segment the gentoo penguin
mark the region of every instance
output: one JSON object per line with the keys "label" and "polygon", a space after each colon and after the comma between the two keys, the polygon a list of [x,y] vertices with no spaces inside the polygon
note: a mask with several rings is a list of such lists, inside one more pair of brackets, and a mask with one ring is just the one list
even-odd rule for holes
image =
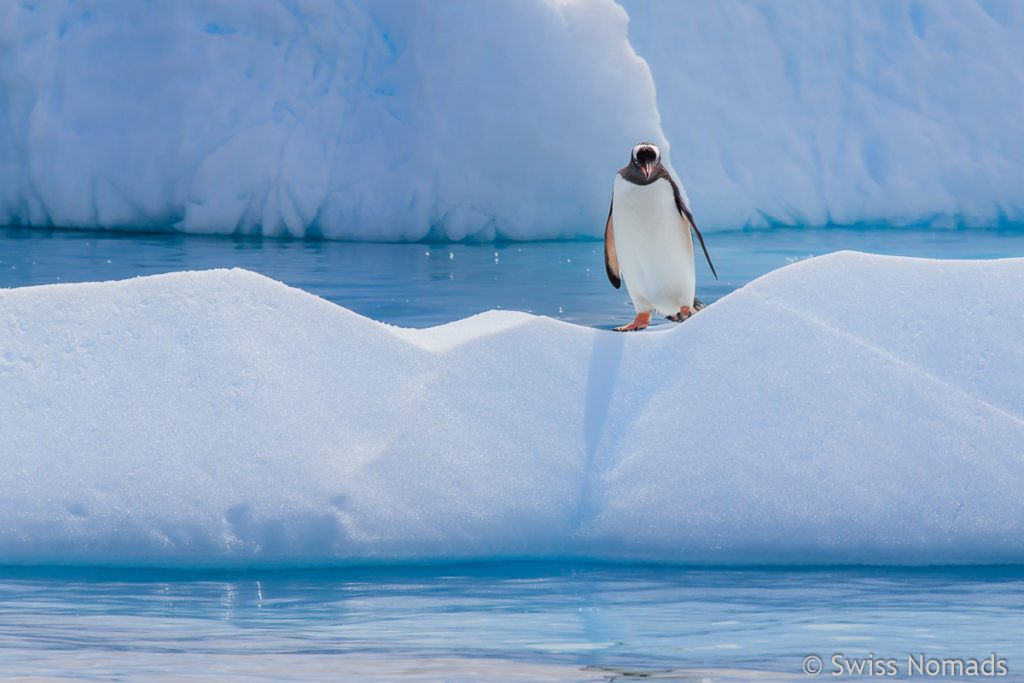
{"label": "gentoo penguin", "polygon": [[618,331],[642,330],[648,326],[652,308],[667,314],[669,320],[681,322],[704,306],[695,297],[694,251],[691,230],[697,235],[712,272],[718,278],[701,235],[677,185],[662,164],[658,147],[650,143],[640,143],[633,147],[630,162],[618,172],[614,182],[613,195],[605,230],[605,263],[609,279],[617,290],[624,280],[637,314],[632,323],[614,329]]}

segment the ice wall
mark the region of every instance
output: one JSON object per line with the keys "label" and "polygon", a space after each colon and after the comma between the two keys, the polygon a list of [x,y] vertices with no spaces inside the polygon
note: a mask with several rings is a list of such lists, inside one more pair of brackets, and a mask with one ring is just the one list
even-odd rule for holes
{"label": "ice wall", "polygon": [[599,233],[606,215],[612,178],[638,139],[662,141],[649,71],[627,44],[627,14],[611,0],[515,0],[435,2],[424,0],[188,0],[154,3],[139,0],[78,0],[74,2],[0,2],[0,223],[92,227],[174,227],[191,232],[285,234],[385,240],[418,240],[429,234],[447,239],[546,238]]}
{"label": "ice wall", "polygon": [[1024,562],[1024,395],[1019,389],[1024,370],[1024,259],[960,262],[881,257],[846,252],[801,262],[764,276],[676,327],[628,335],[586,328],[522,313],[492,312],[425,331],[390,327],[245,270],[180,273],[111,283],[42,286],[0,292],[0,563],[148,565],[185,567],[294,566],[533,558],[746,565],[773,563],[950,564]]}
{"label": "ice wall", "polygon": [[882,222],[972,226],[1024,221],[1024,200],[1019,188],[1024,169],[1024,40],[1024,3],[995,0],[868,0],[821,2],[814,0],[620,0],[630,13],[630,43],[650,65],[657,87],[658,104],[676,170],[689,189],[696,218],[706,227]]}
{"label": "ice wall", "polygon": [[0,2],[0,223],[75,227],[125,227],[379,240],[543,238],[601,235],[613,176],[638,140],[664,141],[658,111],[672,148],[667,155],[689,191],[698,223],[707,229],[770,225],[880,222],[970,226],[1024,221],[1019,189],[1024,167],[1024,4],[994,0],[883,0],[820,2],[813,0],[622,0],[631,17],[611,0],[514,0],[429,2],[425,0],[187,0],[153,3],[142,0],[80,0],[61,2]]}

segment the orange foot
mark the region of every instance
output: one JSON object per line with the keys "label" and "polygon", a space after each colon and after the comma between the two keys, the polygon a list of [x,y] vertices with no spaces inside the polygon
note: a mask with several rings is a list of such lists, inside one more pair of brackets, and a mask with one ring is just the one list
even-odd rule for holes
{"label": "orange foot", "polygon": [[648,325],[651,317],[651,311],[647,311],[642,313],[638,313],[634,320],[630,324],[615,328],[614,331],[637,331],[645,329]]}
{"label": "orange foot", "polygon": [[689,306],[682,306],[677,314],[667,316],[667,319],[674,322],[682,322],[688,319],[694,313]]}

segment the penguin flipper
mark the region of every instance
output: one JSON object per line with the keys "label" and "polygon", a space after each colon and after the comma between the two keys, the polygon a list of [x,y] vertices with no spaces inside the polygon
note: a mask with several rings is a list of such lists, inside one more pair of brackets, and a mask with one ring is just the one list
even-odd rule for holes
{"label": "penguin flipper", "polygon": [[717,281],[718,277],[705,245],[702,235],[694,222],[693,222],[691,216],[690,220],[690,224],[700,243],[706,259],[711,270],[711,271]]}
{"label": "penguin flipper", "polygon": [[666,175],[671,183],[677,208],[697,237],[701,246],[708,264],[716,280],[718,279],[716,272],[701,234],[697,227],[689,208],[683,200],[678,187],[672,178]]}
{"label": "penguin flipper", "polygon": [[612,210],[610,205],[609,214],[606,223],[604,238],[604,254],[605,258],[606,272],[611,283],[618,290],[621,286],[621,275],[615,247],[612,214]]}

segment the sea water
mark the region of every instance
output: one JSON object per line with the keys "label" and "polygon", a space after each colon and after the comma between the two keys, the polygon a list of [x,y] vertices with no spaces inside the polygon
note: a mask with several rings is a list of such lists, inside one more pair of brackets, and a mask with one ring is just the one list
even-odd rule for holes
{"label": "sea water", "polygon": [[[188,235],[35,230],[0,228],[0,287],[118,279],[173,271],[231,267],[246,268],[308,291],[374,319],[408,327],[425,327],[445,323],[491,309],[520,310],[596,327],[610,328],[631,320],[634,314],[625,289],[615,290],[606,277],[601,241],[586,241],[483,244],[392,244],[238,238]],[[1003,229],[977,230],[906,228],[872,228],[782,229],[718,232],[705,236],[719,279],[713,277],[701,254],[697,254],[697,297],[708,304],[769,271],[806,258],[845,249],[897,255],[939,258],[993,258],[1024,255],[1024,230]]]}
{"label": "sea water", "polygon": [[1024,669],[1024,570],[1017,568],[880,569],[876,568],[705,569],[551,564],[545,563],[238,573],[182,572],[143,570],[8,569],[0,571],[0,677],[90,680],[334,681],[339,680],[715,680],[806,679],[805,666],[827,680],[859,678],[847,668],[880,662],[901,677],[913,677],[915,665],[935,668],[934,662],[996,662],[1008,671],[1000,680],[1021,680]]}
{"label": "sea water", "polygon": [[[978,680],[964,667],[1001,663],[999,680],[1024,680],[1024,568],[771,568],[746,570],[538,563],[233,573],[111,569],[0,568],[0,680],[236,681],[439,680],[525,681],[858,679],[879,673],[924,679]],[[633,317],[626,293],[612,288],[605,275],[600,241],[484,244],[371,244],[0,229],[0,287],[125,278],[184,269],[244,267],[300,287],[372,318],[416,328],[439,324],[494,308],[517,309],[607,329]],[[1024,232],[1011,230],[793,229],[709,234],[706,239],[720,277],[715,281],[706,265],[698,265],[698,296],[709,303],[776,267],[840,249],[939,258],[992,258],[1024,255]]]}

